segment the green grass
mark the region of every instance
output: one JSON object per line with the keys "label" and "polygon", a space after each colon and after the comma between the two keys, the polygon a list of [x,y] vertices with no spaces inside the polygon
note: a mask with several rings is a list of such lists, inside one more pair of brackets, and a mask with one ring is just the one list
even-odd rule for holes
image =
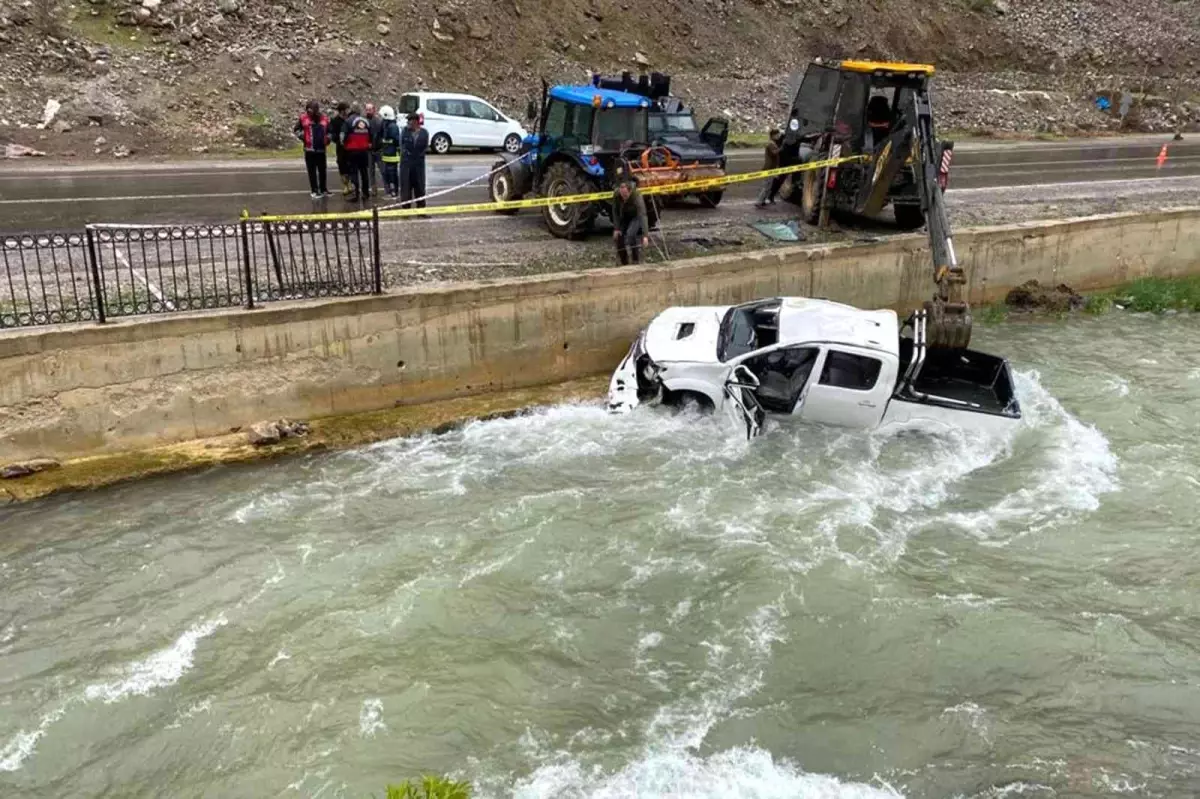
{"label": "green grass", "polygon": [[1116,308],[1138,312],[1161,313],[1168,311],[1200,311],[1200,275],[1180,278],[1142,278],[1109,291],[1089,295],[1083,312],[1099,316]]}
{"label": "green grass", "polygon": [[1129,310],[1140,312],[1152,312],[1159,313],[1169,310],[1200,311],[1200,276],[1179,278],[1141,278],[1108,294],[1113,302]]}
{"label": "green grass", "polygon": [[1009,313],[1009,308],[1002,302],[1000,303],[994,303],[983,308],[979,313],[979,318],[985,323],[993,324],[1003,322],[1007,320]]}
{"label": "green grass", "polygon": [[424,776],[418,785],[409,780],[397,785],[388,785],[387,790],[387,799],[470,799],[470,783],[453,781],[443,777]]}
{"label": "green grass", "polygon": [[[126,50],[143,50],[153,43],[150,33],[143,29],[121,26],[116,23],[116,16],[112,11],[103,7],[85,5],[79,11],[71,13],[67,20],[67,26],[79,37],[95,43],[107,45],[115,49]],[[96,16],[92,16],[90,12],[93,8],[101,12]]]}

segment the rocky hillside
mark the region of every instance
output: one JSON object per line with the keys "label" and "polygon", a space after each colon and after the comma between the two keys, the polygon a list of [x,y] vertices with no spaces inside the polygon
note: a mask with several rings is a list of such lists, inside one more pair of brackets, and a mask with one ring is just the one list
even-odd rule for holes
{"label": "rocky hillside", "polygon": [[[396,0],[0,0],[0,137],[58,155],[99,156],[210,151],[287,145],[291,120],[307,99],[387,102],[416,86],[478,92],[516,113],[535,92],[539,79],[585,81],[588,70],[657,69],[674,74],[676,91],[694,100],[702,113],[728,113],[739,130],[760,132],[783,116],[788,74],[814,55],[932,61],[940,67],[935,99],[941,129],[990,133],[1017,131],[1059,133],[1200,128],[1200,0],[800,0],[661,0],[653,5],[622,0]],[[1123,119],[1118,113],[1125,94],[1134,97]],[[1111,99],[1107,112],[1094,105],[1099,95]]]}

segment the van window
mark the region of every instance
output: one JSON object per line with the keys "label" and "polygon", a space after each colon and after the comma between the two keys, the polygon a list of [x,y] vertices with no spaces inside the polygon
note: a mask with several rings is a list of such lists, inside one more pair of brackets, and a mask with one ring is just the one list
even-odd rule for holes
{"label": "van window", "polygon": [[398,113],[404,115],[417,113],[419,106],[419,97],[416,95],[409,94],[401,96],[398,106]]}
{"label": "van window", "polygon": [[454,99],[429,100],[429,107],[432,112],[449,116],[464,117],[471,116],[466,102],[462,100]]}
{"label": "van window", "polygon": [[469,101],[469,107],[470,115],[476,119],[487,121],[498,121],[496,113],[488,106],[485,103],[477,101]]}
{"label": "van window", "polygon": [[877,359],[834,350],[829,350],[820,378],[819,384],[854,390],[868,391],[874,388],[883,364]]}

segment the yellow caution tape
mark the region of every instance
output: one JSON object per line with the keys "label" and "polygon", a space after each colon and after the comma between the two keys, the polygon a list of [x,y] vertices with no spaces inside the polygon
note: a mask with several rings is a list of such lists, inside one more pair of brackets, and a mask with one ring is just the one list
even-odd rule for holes
{"label": "yellow caution tape", "polygon": [[[609,201],[614,194],[610,191],[493,202],[385,210],[377,212],[380,219],[392,219],[422,216],[466,214]],[[640,190],[643,196],[649,196],[710,191],[737,183],[750,182],[850,163],[870,161],[870,156],[858,155],[776,168],[749,173],[652,186]],[[272,223],[366,220],[373,218],[374,212],[370,211],[312,214],[280,215],[268,215],[250,218],[244,210],[243,217],[249,221]]]}

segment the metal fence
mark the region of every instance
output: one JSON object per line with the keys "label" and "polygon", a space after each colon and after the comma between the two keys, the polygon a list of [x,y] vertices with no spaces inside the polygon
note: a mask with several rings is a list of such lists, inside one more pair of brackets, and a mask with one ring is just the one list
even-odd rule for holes
{"label": "metal fence", "polygon": [[379,293],[383,290],[377,213],[372,218],[288,223],[241,222],[221,225],[90,225],[81,233],[47,233],[11,235],[0,237],[0,328],[6,328],[93,321],[102,323],[118,317],[240,307],[251,309],[273,301]]}

